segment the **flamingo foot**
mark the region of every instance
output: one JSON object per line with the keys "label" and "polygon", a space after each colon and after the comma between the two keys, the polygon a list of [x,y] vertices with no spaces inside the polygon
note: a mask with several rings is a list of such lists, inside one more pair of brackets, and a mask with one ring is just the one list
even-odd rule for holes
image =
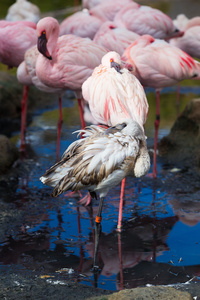
{"label": "flamingo foot", "polygon": [[79,203],[85,206],[87,206],[91,203],[92,199],[91,195],[89,194],[91,193],[87,193],[86,196],[84,196],[81,200],[80,198]]}
{"label": "flamingo foot", "polygon": [[80,197],[78,196],[82,197],[82,193],[81,195],[80,191],[75,191],[71,192],[68,192],[63,195],[70,198],[71,197]]}

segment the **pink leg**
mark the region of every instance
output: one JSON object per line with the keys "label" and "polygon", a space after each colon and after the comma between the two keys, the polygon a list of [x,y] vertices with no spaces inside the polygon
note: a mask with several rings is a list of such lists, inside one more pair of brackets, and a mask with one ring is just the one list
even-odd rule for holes
{"label": "pink leg", "polygon": [[153,177],[156,178],[157,178],[157,165],[156,167],[157,161],[157,148],[158,134],[158,130],[160,122],[160,118],[159,101],[159,91],[156,91],[156,114],[155,127],[155,131],[154,148],[153,165]]}
{"label": "pink leg", "polygon": [[181,87],[179,82],[177,85],[177,96],[176,103],[177,117],[179,116],[180,110],[180,89]]}
{"label": "pink leg", "polygon": [[27,100],[28,96],[29,86],[24,86],[23,89],[23,97],[21,103],[21,140],[20,151],[23,151],[25,147],[25,136],[26,124],[27,108]]}
{"label": "pink leg", "polygon": [[123,266],[122,255],[122,251],[121,238],[121,234],[118,234],[118,248],[119,256],[120,272],[120,285],[119,290],[122,290],[123,288]]}
{"label": "pink leg", "polygon": [[119,208],[118,223],[117,227],[117,231],[120,232],[121,232],[122,214],[123,204],[123,200],[125,185],[125,178],[122,180],[121,187],[120,201]]}
{"label": "pink leg", "polygon": [[61,130],[63,121],[62,110],[62,100],[60,96],[59,98],[59,119],[57,129],[57,151],[56,155],[57,161],[59,160],[60,144],[61,134]]}
{"label": "pink leg", "polygon": [[85,121],[83,115],[83,110],[82,106],[81,99],[78,99],[79,110],[81,121],[81,129],[84,129],[86,126]]}

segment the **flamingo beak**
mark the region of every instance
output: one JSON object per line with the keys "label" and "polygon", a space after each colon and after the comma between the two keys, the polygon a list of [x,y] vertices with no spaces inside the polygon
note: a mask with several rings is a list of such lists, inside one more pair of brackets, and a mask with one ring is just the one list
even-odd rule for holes
{"label": "flamingo beak", "polygon": [[111,69],[112,67],[118,72],[120,72],[121,68],[120,64],[117,63],[113,61],[111,63]]}
{"label": "flamingo beak", "polygon": [[38,51],[42,54],[47,58],[50,60],[52,60],[52,58],[47,49],[47,42],[46,35],[44,32],[38,37],[37,48],[38,46]]}

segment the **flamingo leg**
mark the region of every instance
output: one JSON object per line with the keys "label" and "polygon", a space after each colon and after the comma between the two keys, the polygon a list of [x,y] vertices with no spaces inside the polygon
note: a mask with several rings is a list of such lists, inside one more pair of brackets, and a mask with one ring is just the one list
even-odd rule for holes
{"label": "flamingo leg", "polygon": [[123,268],[122,253],[122,249],[121,238],[121,234],[118,234],[118,248],[119,256],[120,272],[120,288],[118,289],[122,290],[123,288]]}
{"label": "flamingo leg", "polygon": [[179,116],[180,110],[180,90],[181,86],[179,82],[177,85],[177,95],[176,104],[177,118]]}
{"label": "flamingo leg", "polygon": [[153,177],[156,178],[157,178],[157,150],[158,134],[158,130],[160,122],[160,117],[159,100],[159,96],[160,92],[158,91],[156,91],[156,115],[155,126],[155,130],[154,147],[153,164]]}
{"label": "flamingo leg", "polygon": [[86,126],[84,118],[83,110],[82,103],[81,99],[79,97],[78,102],[79,110],[81,122],[81,129],[84,129]]}
{"label": "flamingo leg", "polygon": [[20,151],[23,151],[25,147],[25,135],[26,125],[27,109],[27,101],[29,89],[29,86],[24,86],[23,89],[23,97],[21,101],[21,140]]}
{"label": "flamingo leg", "polygon": [[95,249],[94,253],[93,270],[96,276],[99,268],[97,265],[97,256],[99,241],[100,236],[101,232],[101,222],[102,218],[101,216],[103,204],[103,198],[100,198],[100,201],[97,215],[95,221]]}
{"label": "flamingo leg", "polygon": [[57,161],[59,160],[60,144],[61,134],[61,130],[63,121],[62,110],[62,100],[60,96],[59,98],[59,117],[57,129],[57,148],[56,157]]}
{"label": "flamingo leg", "polygon": [[125,185],[125,178],[122,180],[121,187],[120,199],[119,210],[118,220],[117,231],[120,232],[121,232],[122,214],[123,204],[123,200]]}

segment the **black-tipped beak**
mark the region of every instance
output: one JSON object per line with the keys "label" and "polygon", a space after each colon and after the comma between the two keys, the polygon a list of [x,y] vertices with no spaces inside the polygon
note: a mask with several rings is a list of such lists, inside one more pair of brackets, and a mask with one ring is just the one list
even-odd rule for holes
{"label": "black-tipped beak", "polygon": [[38,46],[38,51],[42,54],[47,58],[50,60],[52,60],[52,58],[49,53],[47,49],[47,43],[46,34],[44,33],[42,33],[41,36],[38,37],[37,48]]}
{"label": "black-tipped beak", "polygon": [[112,67],[115,68],[116,71],[120,73],[121,68],[120,64],[117,63],[113,61],[111,63],[111,69]]}

